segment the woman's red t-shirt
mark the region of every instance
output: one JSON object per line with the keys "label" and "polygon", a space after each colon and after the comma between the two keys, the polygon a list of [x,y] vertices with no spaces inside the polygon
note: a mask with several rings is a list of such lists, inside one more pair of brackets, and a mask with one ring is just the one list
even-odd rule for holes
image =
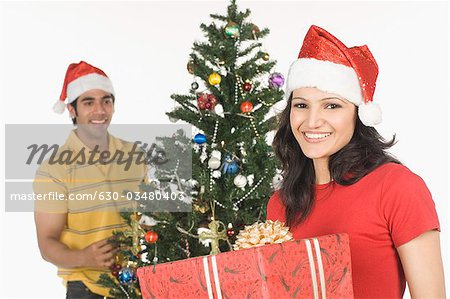
{"label": "woman's red t-shirt", "polygon": [[[430,193],[423,180],[403,165],[389,163],[379,167],[351,186],[343,186],[333,183],[322,185],[316,185],[316,201],[311,213],[303,223],[290,229],[295,239],[306,238],[336,233],[347,233],[350,238],[354,292],[356,298],[401,298],[405,290],[405,278],[396,248],[417,237],[427,231],[440,228],[435,206]],[[277,191],[271,197],[267,207],[267,219],[285,221],[285,209]]]}

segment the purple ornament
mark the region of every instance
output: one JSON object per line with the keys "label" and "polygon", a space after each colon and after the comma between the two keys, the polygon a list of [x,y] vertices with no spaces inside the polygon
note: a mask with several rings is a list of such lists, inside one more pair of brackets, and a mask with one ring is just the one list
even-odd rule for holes
{"label": "purple ornament", "polygon": [[271,74],[269,78],[269,86],[272,88],[278,88],[282,86],[283,86],[284,82],[284,76],[280,73],[274,72],[276,73]]}

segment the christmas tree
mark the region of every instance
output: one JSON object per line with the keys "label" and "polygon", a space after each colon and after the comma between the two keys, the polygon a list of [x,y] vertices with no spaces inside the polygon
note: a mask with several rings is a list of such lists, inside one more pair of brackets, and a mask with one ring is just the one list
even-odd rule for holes
{"label": "christmas tree", "polygon": [[[150,201],[139,202],[144,213],[125,212],[121,214],[132,227],[127,231],[116,233],[116,240],[122,249],[112,270],[117,280],[107,275],[103,275],[100,283],[111,288],[111,295],[117,298],[138,298],[140,293],[135,274],[135,268],[152,264],[229,251],[235,238],[235,233],[246,225],[265,220],[265,208],[280,175],[276,172],[277,165],[270,146],[266,140],[267,133],[275,128],[276,116],[268,117],[270,108],[284,96],[280,88],[284,82],[283,75],[271,71],[276,64],[262,48],[261,39],[269,33],[269,29],[260,29],[248,20],[250,13],[248,9],[244,12],[238,11],[236,1],[232,0],[225,15],[211,14],[212,24],[200,24],[207,40],[194,43],[186,69],[195,78],[187,95],[174,94],[170,97],[180,105],[166,115],[174,122],[181,120],[193,126],[196,134],[193,138],[180,129],[171,137],[159,137],[159,147],[178,157],[185,157],[187,152],[192,152],[192,159],[177,159],[156,168],[155,177],[141,187],[142,191],[181,196],[184,200],[178,201],[175,211],[160,204],[158,212],[148,213],[153,209],[145,205]],[[190,213],[176,212],[185,210],[187,206],[193,208]],[[185,167],[180,167],[180,163],[193,163]],[[192,170],[192,174],[186,173],[186,169]]]}

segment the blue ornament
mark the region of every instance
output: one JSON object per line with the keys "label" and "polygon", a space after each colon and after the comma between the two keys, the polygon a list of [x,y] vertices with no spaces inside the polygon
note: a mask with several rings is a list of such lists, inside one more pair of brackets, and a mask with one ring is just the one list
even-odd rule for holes
{"label": "blue ornament", "polygon": [[130,285],[136,280],[136,276],[135,275],[134,270],[128,267],[124,267],[119,273],[118,278],[119,282],[123,285]]}
{"label": "blue ornament", "polygon": [[225,158],[223,168],[223,173],[232,174],[236,174],[239,170],[239,166],[236,161],[233,160],[230,155],[226,155]]}
{"label": "blue ornament", "polygon": [[194,136],[194,142],[198,144],[202,144],[206,142],[207,140],[206,136],[203,134],[199,133]]}
{"label": "blue ornament", "polygon": [[229,164],[226,172],[229,174],[236,174],[239,170],[239,166],[236,161],[234,161],[230,163]]}

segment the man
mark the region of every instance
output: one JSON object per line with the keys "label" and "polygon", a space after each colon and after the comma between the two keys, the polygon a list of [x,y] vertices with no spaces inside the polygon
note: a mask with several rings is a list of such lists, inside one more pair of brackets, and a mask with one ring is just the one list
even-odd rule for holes
{"label": "man", "polygon": [[[131,153],[132,145],[110,135],[107,130],[114,112],[114,91],[110,80],[103,71],[83,61],[68,67],[60,99],[55,106],[55,111],[62,113],[67,108],[76,127],[70,134],[66,142],[58,151],[61,156],[69,152],[78,157],[77,161],[63,164],[44,162],[38,169],[33,187],[35,193],[45,194],[51,192],[64,193],[65,200],[54,202],[37,202],[35,208],[35,220],[39,247],[42,257],[58,267],[58,276],[62,277],[67,286],[67,298],[101,298],[108,296],[109,290],[95,283],[101,274],[111,272],[108,268],[114,264],[116,249],[108,240],[114,230],[125,229],[127,225],[119,214],[120,208],[129,204],[121,196],[125,190],[138,191],[139,184],[144,180],[146,171],[145,165],[132,164],[127,167],[113,159],[106,163],[101,163],[117,152]],[[83,198],[90,198],[90,200],[79,200]]]}

